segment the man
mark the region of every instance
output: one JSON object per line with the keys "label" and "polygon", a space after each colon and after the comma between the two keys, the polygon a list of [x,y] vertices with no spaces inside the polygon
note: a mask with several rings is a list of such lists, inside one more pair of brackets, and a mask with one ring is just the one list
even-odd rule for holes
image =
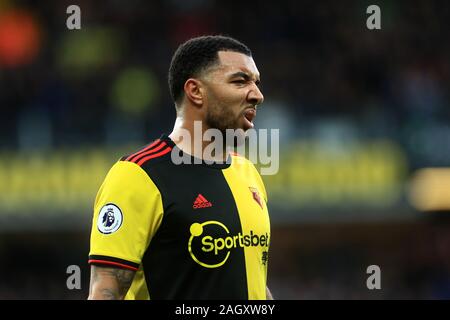
{"label": "man", "polygon": [[[192,39],[180,46],[173,56],[169,72],[169,86],[177,111],[177,117],[173,131],[169,136],[164,135],[139,151],[124,157],[113,166],[99,190],[95,202],[89,259],[91,267],[90,299],[273,299],[266,285],[268,252],[270,237],[270,223],[266,204],[267,198],[263,183],[257,171],[249,161],[237,155],[219,151],[208,154],[201,152],[213,142],[202,139],[207,130],[216,129],[223,134],[228,129],[240,129],[244,131],[252,128],[257,106],[263,102],[263,96],[258,87],[260,76],[249,49],[237,40],[221,36],[207,36]],[[174,163],[174,155],[181,155],[192,162],[179,164]],[[195,123],[202,125],[201,134],[195,134]],[[202,148],[192,147],[199,142]]]}

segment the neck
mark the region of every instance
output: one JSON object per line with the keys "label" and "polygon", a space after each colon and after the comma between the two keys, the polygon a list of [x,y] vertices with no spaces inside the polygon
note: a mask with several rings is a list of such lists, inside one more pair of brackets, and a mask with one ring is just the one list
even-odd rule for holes
{"label": "neck", "polygon": [[[169,136],[172,139],[179,149],[188,154],[200,159],[217,162],[225,162],[229,152],[223,140],[223,148],[214,148],[214,141],[205,141],[204,136],[205,131],[209,129],[202,120],[194,119],[189,119],[184,116],[177,116],[173,129]],[[214,150],[214,153],[207,151]]]}

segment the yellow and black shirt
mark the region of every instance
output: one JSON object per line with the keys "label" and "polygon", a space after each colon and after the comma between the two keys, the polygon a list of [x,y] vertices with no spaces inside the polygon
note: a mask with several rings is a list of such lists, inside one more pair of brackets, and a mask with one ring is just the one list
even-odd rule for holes
{"label": "yellow and black shirt", "polygon": [[270,241],[270,222],[266,204],[267,196],[261,177],[251,162],[237,155],[231,155],[228,162],[220,164],[175,164],[171,157],[172,150],[182,153],[170,138],[164,135],[136,153],[124,157],[111,168],[98,192],[95,202],[89,258],[89,263],[127,268],[137,272],[125,299],[266,299],[266,288],[268,252]]}

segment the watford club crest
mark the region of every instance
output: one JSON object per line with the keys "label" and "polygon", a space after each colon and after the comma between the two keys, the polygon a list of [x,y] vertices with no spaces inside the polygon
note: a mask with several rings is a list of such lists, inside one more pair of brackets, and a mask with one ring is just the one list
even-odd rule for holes
{"label": "watford club crest", "polygon": [[250,190],[253,196],[253,199],[258,203],[261,208],[263,208],[262,202],[261,198],[257,189],[252,187],[249,187]]}

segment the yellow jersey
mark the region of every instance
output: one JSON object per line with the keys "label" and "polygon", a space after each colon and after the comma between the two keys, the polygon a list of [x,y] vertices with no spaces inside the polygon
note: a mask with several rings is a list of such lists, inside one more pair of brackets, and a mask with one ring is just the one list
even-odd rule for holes
{"label": "yellow jersey", "polygon": [[137,272],[125,299],[266,299],[266,288],[269,246],[270,242],[270,223],[267,205],[267,194],[261,177],[251,162],[243,157],[232,154],[226,163],[175,164],[171,157],[172,152],[182,152],[168,136],[163,136],[137,152],[122,158],[111,168],[99,190],[95,201],[90,243],[89,263],[130,269]]}

